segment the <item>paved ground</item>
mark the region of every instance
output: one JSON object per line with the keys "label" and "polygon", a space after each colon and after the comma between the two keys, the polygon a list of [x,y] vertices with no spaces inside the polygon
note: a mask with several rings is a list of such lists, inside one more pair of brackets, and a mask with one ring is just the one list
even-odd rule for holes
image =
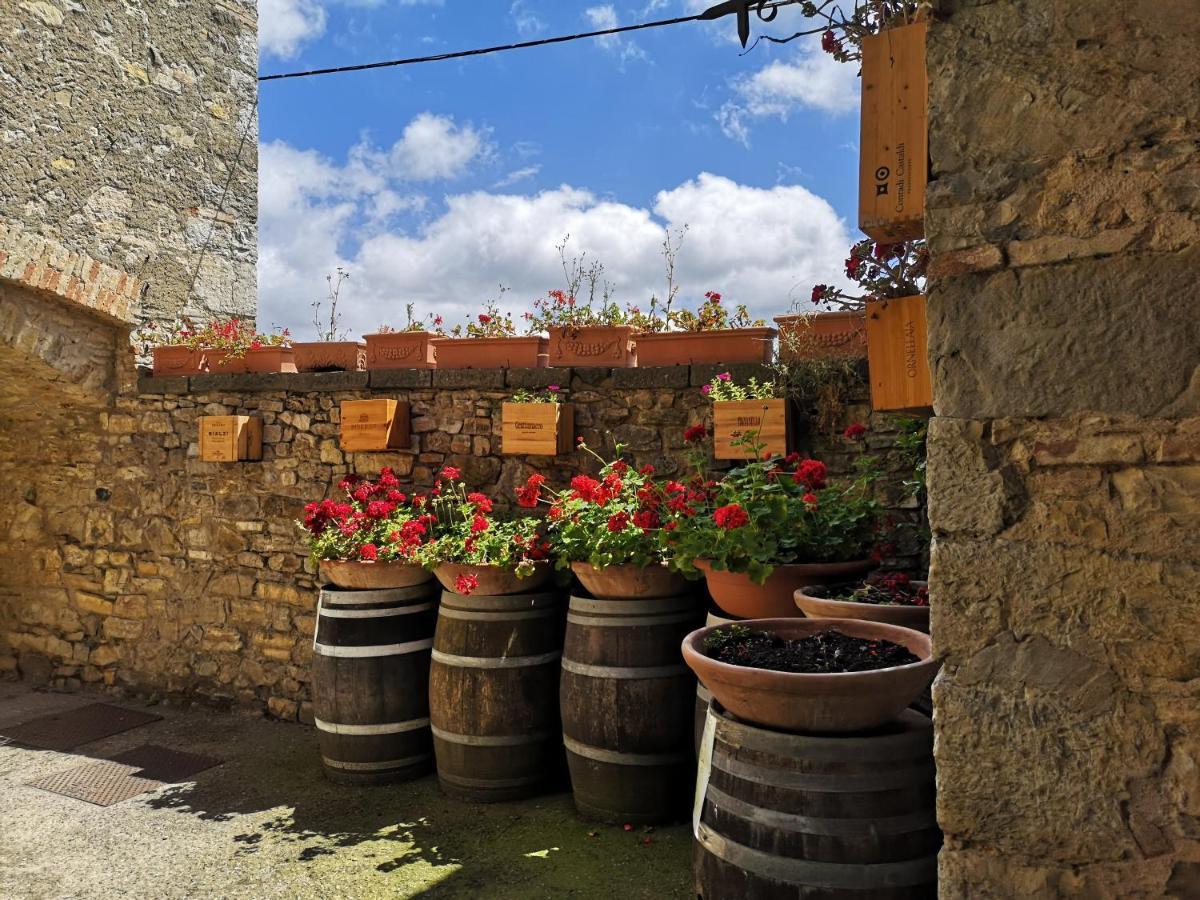
{"label": "paved ground", "polygon": [[[608,900],[683,898],[690,896],[690,834],[683,825],[649,833],[589,824],[576,818],[569,794],[494,806],[464,804],[442,797],[432,776],[407,785],[350,789],[329,784],[320,775],[315,733],[307,727],[199,710],[154,706],[165,720],[64,753],[0,746],[0,897],[9,898],[338,898],[602,898]],[[148,742],[222,758],[225,764],[197,775],[195,780],[104,808],[29,787],[30,780]],[[33,693],[11,684],[0,684],[0,727],[104,698]]]}

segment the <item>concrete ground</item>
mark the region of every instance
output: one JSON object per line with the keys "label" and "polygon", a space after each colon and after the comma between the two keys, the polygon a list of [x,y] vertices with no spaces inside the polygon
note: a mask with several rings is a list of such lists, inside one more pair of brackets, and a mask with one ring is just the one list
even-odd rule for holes
{"label": "concrete ground", "polygon": [[[432,776],[406,784],[369,789],[330,785],[321,775],[313,728],[193,708],[184,710],[160,705],[150,708],[164,720],[63,753],[0,745],[0,898],[340,898],[604,898],[682,898],[690,896],[690,829],[685,826],[634,831],[588,823],[576,817],[569,792],[512,804],[472,805],[444,798]],[[31,780],[146,743],[219,757],[225,764],[197,775],[194,782],[172,786],[104,808],[27,786]],[[32,692],[14,684],[0,684],[0,735],[6,725],[106,698]]]}

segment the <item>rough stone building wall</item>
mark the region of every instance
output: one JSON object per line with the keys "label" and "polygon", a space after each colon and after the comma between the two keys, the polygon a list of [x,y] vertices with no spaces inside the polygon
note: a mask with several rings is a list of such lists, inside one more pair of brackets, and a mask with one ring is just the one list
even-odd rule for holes
{"label": "rough stone building wall", "polygon": [[936,377],[929,466],[934,644],[946,664],[935,690],[939,812],[947,843],[940,859],[943,898],[1200,897],[1200,142],[1200,6],[1189,0],[1121,3],[963,0],[943,3],[929,37],[932,166],[927,225],[931,245],[930,354]]}
{"label": "rough stone building wall", "polygon": [[[168,320],[183,312],[201,319],[236,313],[253,317],[256,306],[257,180],[256,2],[250,0],[7,0],[0,4],[0,256],[19,257],[31,237],[45,239],[138,281],[140,294],[133,318]],[[188,290],[198,270],[195,292]]]}
{"label": "rough stone building wall", "polygon": [[[443,464],[457,465],[469,483],[507,497],[537,462],[552,484],[562,487],[587,459],[573,452],[551,461],[499,456],[500,406],[518,386],[570,385],[580,434],[596,447],[611,447],[612,437],[627,443],[636,464],[653,463],[663,474],[684,470],[682,428],[703,418],[708,405],[699,388],[713,371],[681,369],[460,371],[258,376],[226,375],[150,380],[95,408],[69,410],[72,425],[51,452],[72,463],[50,468],[32,463],[27,438],[0,441],[0,496],[20,497],[0,550],[0,671],[44,678],[65,689],[89,684],[148,694],[182,695],[297,717],[306,704],[317,586],[296,524],[305,502],[319,498],[346,472],[374,473],[390,464],[406,483],[429,486]],[[411,401],[415,442],[412,451],[344,455],[337,445],[339,402],[374,396]],[[261,463],[217,464],[198,460],[199,415],[256,414],[264,419],[264,459]],[[894,450],[887,416],[874,418],[861,400],[846,408],[846,418],[872,424],[871,447],[892,472],[880,496],[903,517],[915,514],[900,485],[907,473]],[[839,437],[813,439],[810,448],[837,472],[847,472],[860,448]],[[129,387],[127,353],[121,381]]]}

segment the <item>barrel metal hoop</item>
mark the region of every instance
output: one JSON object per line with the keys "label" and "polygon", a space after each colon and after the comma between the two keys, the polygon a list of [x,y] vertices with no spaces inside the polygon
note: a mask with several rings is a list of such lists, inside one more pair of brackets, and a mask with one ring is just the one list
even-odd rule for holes
{"label": "barrel metal hoop", "polygon": [[632,616],[637,615],[658,615],[685,612],[695,612],[697,603],[694,595],[682,595],[677,597],[660,598],[644,600],[602,600],[572,596],[569,601],[569,611],[578,613],[595,615],[616,614]]}
{"label": "barrel metal hoop", "polygon": [[712,694],[702,685],[704,684],[698,682],[696,691],[697,699],[707,704],[712,701]]}
{"label": "barrel metal hoop", "polygon": [[893,762],[902,759],[929,759],[933,750],[933,733],[927,719],[905,710],[899,721],[912,729],[894,733],[865,736],[815,736],[786,734],[767,730],[718,714],[716,726],[717,742],[786,758],[800,756],[814,761],[833,762],[855,759],[867,764],[878,761]]}
{"label": "barrel metal hoop", "polygon": [[685,753],[643,754],[620,752],[581,743],[563,734],[563,741],[567,750],[573,754],[609,764],[632,766],[664,766],[680,764],[686,761],[690,756]]}
{"label": "barrel metal hoop", "polygon": [[832,890],[877,890],[887,887],[915,887],[936,884],[937,854],[904,861],[872,864],[838,864],[775,856],[731,841],[701,822],[698,829],[697,838],[705,850],[735,867],[776,882]]}
{"label": "barrel metal hoop", "polygon": [[474,621],[487,621],[491,622],[528,620],[554,617],[558,611],[553,608],[547,608],[524,611],[498,612],[463,610],[448,607],[443,605],[438,613],[441,617],[459,620]]}
{"label": "barrel metal hoop", "polygon": [[561,650],[533,656],[509,657],[473,657],[448,654],[435,649],[431,652],[433,661],[449,666],[465,668],[496,669],[529,667],[553,662],[561,658]]}
{"label": "barrel metal hoop", "polygon": [[919,786],[925,778],[932,785],[935,775],[933,760],[902,769],[865,772],[828,774],[786,771],[754,765],[740,760],[722,756],[719,760],[714,756],[714,771],[721,771],[750,782],[769,785],[776,788],[829,793],[864,793],[898,789]]}
{"label": "barrel metal hoop", "polygon": [[431,648],[433,644],[433,638],[429,638],[418,641],[387,645],[355,646],[337,646],[319,643],[314,644],[314,650],[317,655],[339,658],[367,658],[406,654]]}
{"label": "barrel metal hoop", "polygon": [[679,665],[648,667],[615,667],[584,664],[564,657],[562,661],[562,670],[587,677],[622,680],[665,678],[686,675],[689,671],[686,665]]}
{"label": "barrel metal hoop", "polygon": [[541,773],[532,776],[498,779],[480,779],[451,774],[438,770],[438,779],[460,787],[485,789],[490,788],[496,789],[521,787],[541,782],[545,776]]}
{"label": "barrel metal hoop", "polygon": [[429,726],[431,720],[426,717],[417,719],[393,723],[363,724],[355,724],[332,723],[314,718],[314,724],[319,730],[329,733],[351,736],[359,736],[395,734],[419,730]]}
{"label": "barrel metal hoop", "polygon": [[420,585],[395,589],[374,589],[360,590],[323,588],[319,595],[325,607],[358,606],[385,603],[395,604],[409,601],[424,602],[435,599],[437,594],[430,589],[434,586],[429,582]]}
{"label": "barrel metal hoop", "polygon": [[436,607],[434,603],[419,604],[419,605],[378,609],[349,609],[325,608],[320,611],[319,615],[324,618],[351,619],[381,618],[414,614],[430,610]]}
{"label": "barrel metal hoop", "polygon": [[695,618],[691,612],[656,616],[608,617],[602,617],[579,615],[570,612],[567,617],[567,623],[592,627],[638,627],[689,622]]}
{"label": "barrel metal hoop", "polygon": [[774,831],[802,834],[816,834],[843,837],[861,837],[867,834],[901,835],[936,827],[935,810],[931,807],[903,815],[887,817],[873,817],[869,819],[811,817],[754,806],[715,787],[710,782],[705,799],[723,812],[728,812],[755,825],[766,826]]}
{"label": "barrel metal hoop", "polygon": [[517,746],[544,741],[554,736],[553,732],[540,731],[525,735],[469,735],[456,733],[440,729],[435,726],[430,726],[434,737],[450,743],[480,747],[506,747]]}
{"label": "barrel metal hoop", "polygon": [[335,760],[322,756],[323,762],[327,767],[349,772],[373,772],[404,768],[428,762],[433,756],[429,753],[397,759],[374,762],[351,762]]}

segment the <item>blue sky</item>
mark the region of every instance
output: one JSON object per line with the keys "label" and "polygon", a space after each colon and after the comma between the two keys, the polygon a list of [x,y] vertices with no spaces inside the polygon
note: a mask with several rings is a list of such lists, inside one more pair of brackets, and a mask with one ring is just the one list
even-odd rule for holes
{"label": "blue sky", "polygon": [[[834,63],[808,37],[782,47],[763,45],[743,57],[731,18],[472,59],[264,84],[260,96],[260,324],[287,324],[303,335],[326,274],[340,264],[353,273],[344,300],[347,328],[360,334],[381,323],[401,324],[405,302],[461,320],[505,283],[507,305],[518,307],[561,282],[554,243],[570,232],[572,250],[602,261],[619,300],[643,304],[663,281],[659,247],[666,230],[689,226],[679,261],[684,300],[696,302],[708,288],[749,303],[759,316],[780,315],[816,281],[835,281],[852,234],[857,181],[858,91],[855,67]],[[260,0],[261,71],[268,73],[462,49],[684,14],[707,5],[693,0],[640,0],[634,3],[497,0],[488,4],[428,0]],[[791,9],[764,30],[787,35],[807,24]]]}

